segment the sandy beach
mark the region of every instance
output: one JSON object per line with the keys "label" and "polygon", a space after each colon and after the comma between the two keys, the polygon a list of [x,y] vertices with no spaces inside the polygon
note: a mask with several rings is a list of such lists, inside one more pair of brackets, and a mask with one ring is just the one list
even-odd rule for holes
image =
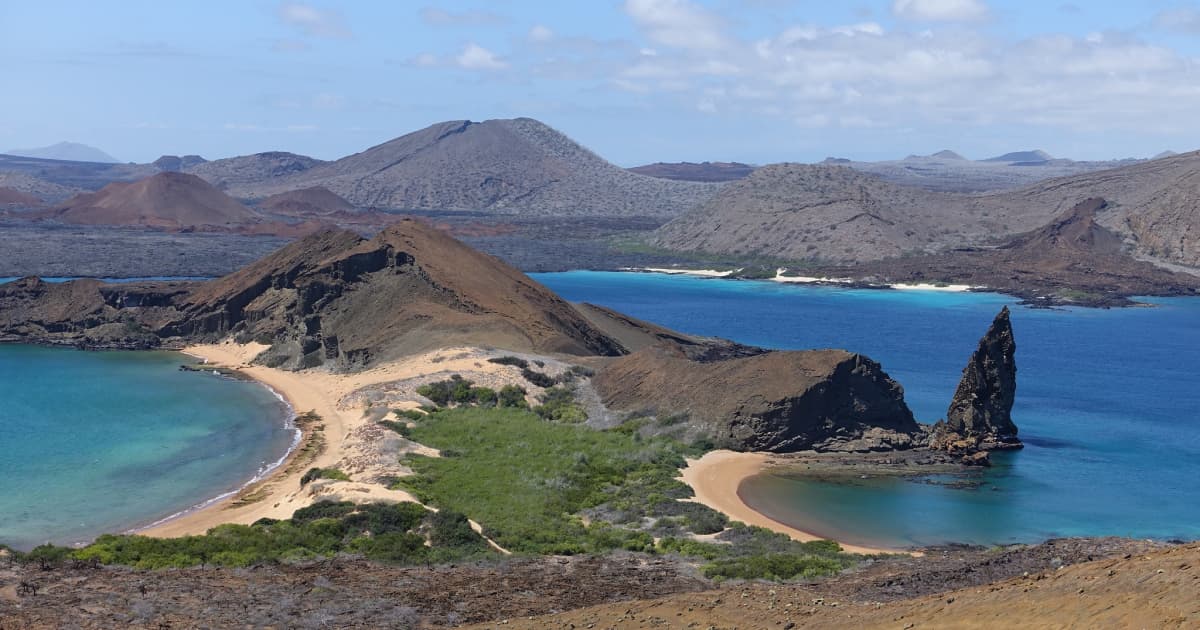
{"label": "sandy beach", "polygon": [[[730,519],[761,527],[790,536],[795,540],[806,542],[825,538],[795,528],[774,520],[752,509],[741,500],[738,490],[744,480],[760,473],[771,456],[766,453],[745,453],[726,450],[708,452],[700,458],[687,460],[688,466],[680,471],[682,481],[692,487],[695,494],[694,500],[726,515]],[[853,553],[868,554],[893,553],[911,553],[906,551],[867,547],[839,542],[845,551]]]}
{"label": "sandy beach", "polygon": [[707,269],[658,268],[631,268],[630,271],[636,271],[658,273],[673,275],[682,275],[698,277],[719,278],[727,277],[733,274],[734,270],[722,271]]}
{"label": "sandy beach", "polygon": [[969,285],[953,284],[940,284],[926,283],[904,284],[893,284],[889,285],[891,289],[900,290],[935,291],[944,292],[965,292],[982,287],[973,287]]}
{"label": "sandy beach", "polygon": [[[205,360],[209,365],[233,369],[271,388],[284,397],[297,413],[315,412],[321,419],[323,444],[311,459],[291,467],[303,448],[293,451],[286,461],[263,479],[231,496],[204,508],[192,511],[139,532],[145,535],[164,537],[200,534],[217,525],[228,523],[250,524],[261,518],[287,519],[297,509],[307,506],[319,499],[352,499],[356,501],[417,501],[411,494],[368,482],[316,481],[301,488],[300,479],[310,467],[336,467],[352,476],[367,469],[378,474],[380,454],[371,452],[381,432],[385,439],[398,440],[368,417],[366,406],[350,395],[366,387],[443,372],[486,373],[501,377],[506,367],[486,362],[476,348],[450,348],[412,357],[354,374],[335,374],[318,370],[294,372],[249,364],[265,345],[220,343],[186,347],[182,352]],[[408,473],[399,463],[399,453],[384,453],[384,457],[395,470],[383,471],[395,474]],[[410,444],[408,450],[435,456],[438,452]]]}

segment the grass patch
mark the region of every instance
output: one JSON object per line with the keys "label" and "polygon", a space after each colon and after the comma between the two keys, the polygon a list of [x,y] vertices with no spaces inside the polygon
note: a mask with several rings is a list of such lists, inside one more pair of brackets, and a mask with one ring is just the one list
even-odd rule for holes
{"label": "grass patch", "polygon": [[105,535],[80,550],[44,545],[15,559],[21,562],[60,563],[67,560],[123,565],[144,569],[209,565],[243,567],[257,564],[328,557],[341,553],[358,554],[377,561],[407,564],[454,561],[491,554],[485,540],[470,529],[467,519],[460,513],[445,511],[436,514],[414,503],[356,505],[348,502],[321,502],[296,511],[293,518],[285,520],[263,519],[249,526],[228,524],[213,528],[205,535],[163,539],[132,535]]}
{"label": "grass patch", "polygon": [[406,461],[417,474],[400,482],[425,502],[465,513],[483,525],[486,534],[508,550],[533,554],[598,552],[617,548],[652,549],[651,537],[639,528],[616,527],[606,518],[585,526],[579,515],[585,508],[626,515],[625,522],[639,521],[655,512],[659,504],[677,503],[672,499],[691,495],[690,488],[674,479],[684,455],[675,444],[660,440],[639,440],[629,433],[594,430],[579,425],[549,422],[526,410],[463,408],[436,412],[411,431],[413,439],[437,449],[455,451],[455,457],[430,458],[411,455]]}
{"label": "grass patch", "polygon": [[350,477],[345,473],[335,468],[322,468],[314,467],[305,472],[300,481],[300,485],[303,486],[313,481],[320,479],[325,479],[345,481],[350,481]]}

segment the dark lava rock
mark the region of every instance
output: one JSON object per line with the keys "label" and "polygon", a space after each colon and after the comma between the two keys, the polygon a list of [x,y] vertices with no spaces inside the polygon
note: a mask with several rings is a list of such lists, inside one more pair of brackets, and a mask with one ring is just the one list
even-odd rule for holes
{"label": "dark lava rock", "polygon": [[654,414],[660,417],[687,415],[689,429],[723,446],[739,450],[786,452],[805,450],[869,452],[909,448],[921,444],[926,435],[903,400],[903,388],[884,372],[878,363],[862,355],[840,350],[773,352],[716,360],[697,360],[680,350],[653,346],[611,361],[595,375],[593,383],[605,404],[616,410]]}
{"label": "dark lava rock", "polygon": [[948,409],[946,419],[934,427],[932,448],[969,454],[981,450],[1011,449],[1023,447],[1017,436],[1018,430],[1011,417],[1016,389],[1015,343],[1008,310],[1005,306],[997,316],[964,369],[962,378]]}

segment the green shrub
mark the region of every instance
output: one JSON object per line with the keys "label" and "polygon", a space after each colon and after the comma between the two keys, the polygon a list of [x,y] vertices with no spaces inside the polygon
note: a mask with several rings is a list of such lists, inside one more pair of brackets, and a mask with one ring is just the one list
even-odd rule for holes
{"label": "green shrub", "polygon": [[[415,563],[464,559],[490,553],[483,539],[473,532],[469,534],[454,529],[457,523],[451,514],[435,524],[432,513],[415,503],[357,505],[347,502],[320,502],[297,511],[291,520],[263,519],[250,526],[230,524],[215,527],[205,535],[163,539],[132,535],[103,535],[90,545],[78,550],[63,547],[43,546],[23,556],[37,561],[41,558],[93,560],[106,564],[118,564],[147,569],[211,565],[242,567],[256,564],[327,557],[344,552],[362,554],[368,558],[384,562]],[[431,531],[429,546],[422,532]]]}
{"label": "green shrub", "polygon": [[542,404],[534,408],[535,413],[544,419],[557,422],[580,423],[587,421],[587,415],[583,408],[575,400],[575,392],[573,388],[562,386],[556,386],[545,390],[541,398]]}
{"label": "green shrub", "polygon": [[526,390],[521,387],[513,385],[506,385],[498,392],[498,406],[509,408],[523,408],[527,407],[525,400]]}
{"label": "green shrub", "polygon": [[473,387],[470,391],[470,400],[476,405],[486,407],[491,407],[497,405],[498,395],[496,391],[490,388],[484,387]]}
{"label": "green shrub", "polygon": [[522,371],[522,375],[527,381],[536,386],[546,388],[554,386],[557,382],[554,378],[546,374],[525,367]]}
{"label": "green shrub", "polygon": [[416,422],[420,421],[428,414],[416,409],[408,409],[406,410],[395,410],[392,412],[399,420],[407,419]]}
{"label": "green shrub", "polygon": [[489,362],[502,365],[513,366],[524,369],[528,367],[529,363],[525,360],[514,356],[503,356],[501,357],[496,357],[488,359]]}
{"label": "green shrub", "polygon": [[309,469],[302,477],[300,481],[301,487],[317,479],[328,479],[345,481],[349,481],[350,477],[340,470],[333,468],[319,468],[315,467]]}
{"label": "green shrub", "polygon": [[405,422],[401,422],[389,420],[380,420],[379,424],[395,432],[404,437],[409,437],[411,430]]}
{"label": "green shrub", "polygon": [[797,578],[813,578],[836,574],[851,565],[848,561],[832,557],[800,554],[771,554],[719,560],[703,566],[701,570],[706,577],[717,579],[763,579],[777,581],[791,580]]}

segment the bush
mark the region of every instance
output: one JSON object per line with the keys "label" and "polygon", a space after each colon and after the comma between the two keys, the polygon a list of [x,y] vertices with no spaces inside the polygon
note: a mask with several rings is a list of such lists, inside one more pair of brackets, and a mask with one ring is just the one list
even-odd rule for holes
{"label": "bush", "polygon": [[[454,530],[454,536],[445,535],[449,525],[434,523],[432,513],[415,503],[357,505],[347,502],[320,502],[297,511],[291,520],[263,519],[250,526],[229,524],[212,528],[206,535],[164,539],[126,535],[103,535],[86,548],[75,550],[63,547],[43,546],[24,556],[32,559],[46,558],[92,560],[107,564],[119,564],[146,569],[195,566],[208,564],[240,567],[263,563],[329,557],[342,552],[358,553],[377,561],[407,563],[464,559],[488,553],[485,542],[476,534]],[[441,535],[431,535],[428,547],[422,531],[438,532],[440,527]],[[455,522],[452,515],[444,521]]]}
{"label": "bush", "polygon": [[399,419],[407,419],[416,422],[420,421],[428,414],[416,409],[408,409],[406,410],[394,410],[392,413]]}
{"label": "bush", "polygon": [[404,437],[409,437],[411,431],[406,423],[389,420],[382,420],[378,423]]}
{"label": "bush", "polygon": [[346,481],[350,481],[350,477],[340,470],[333,468],[318,468],[314,467],[309,469],[302,477],[300,481],[301,487],[317,479],[328,479]]}
{"label": "bush", "polygon": [[556,379],[545,374],[525,367],[522,371],[522,375],[527,381],[536,386],[546,388],[552,387],[557,383]]}
{"label": "bush", "polygon": [[812,578],[835,574],[850,566],[849,562],[832,557],[795,554],[772,554],[752,556],[715,561],[702,567],[702,573],[707,577],[717,579],[762,579],[781,581],[797,578]]}
{"label": "bush", "polygon": [[575,392],[573,388],[561,386],[556,386],[545,390],[541,398],[542,404],[534,408],[535,413],[544,419],[552,421],[570,423],[581,423],[587,421],[587,415],[583,408],[575,402]]}
{"label": "bush", "polygon": [[525,400],[526,392],[524,388],[513,385],[506,385],[498,392],[498,406],[510,408],[523,408],[527,407]]}
{"label": "bush", "polygon": [[528,367],[529,363],[525,360],[514,356],[503,356],[501,357],[496,357],[488,359],[489,362],[502,365],[513,366],[524,369]]}

